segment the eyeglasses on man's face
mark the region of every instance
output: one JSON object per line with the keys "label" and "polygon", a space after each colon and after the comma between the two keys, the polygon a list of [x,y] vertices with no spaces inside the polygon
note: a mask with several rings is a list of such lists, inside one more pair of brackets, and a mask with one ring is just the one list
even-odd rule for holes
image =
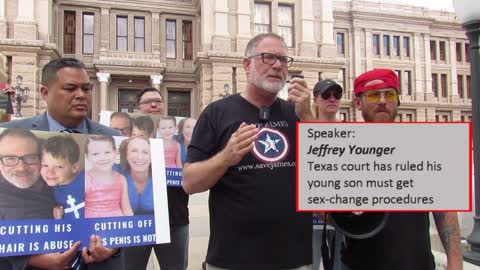
{"label": "eyeglasses on man's face", "polygon": [[141,100],[139,104],[142,105],[148,105],[153,104],[158,105],[163,103],[163,100],[158,98],[154,98],[156,99],[149,99]]}
{"label": "eyeglasses on man's face", "polygon": [[112,128],[118,131],[122,134],[130,134],[132,130],[132,127],[127,127],[123,128]]}
{"label": "eyeglasses on man's face", "polygon": [[367,103],[375,103],[379,102],[382,96],[384,97],[386,102],[397,102],[398,100],[398,95],[397,90],[393,89],[390,89],[386,90],[378,90],[365,92],[363,95],[364,95]]}
{"label": "eyeglasses on man's face", "polygon": [[23,160],[24,163],[28,165],[34,165],[40,163],[40,155],[36,154],[30,154],[32,155],[18,156],[0,156],[0,160],[3,165],[6,166],[14,166],[18,165],[20,160]]}
{"label": "eyeglasses on man's face", "polygon": [[294,59],[292,57],[286,56],[278,56],[274,54],[270,53],[259,53],[259,54],[248,57],[250,59],[254,57],[256,57],[261,56],[263,63],[271,65],[275,64],[276,61],[279,60],[282,66],[290,67],[293,62]]}

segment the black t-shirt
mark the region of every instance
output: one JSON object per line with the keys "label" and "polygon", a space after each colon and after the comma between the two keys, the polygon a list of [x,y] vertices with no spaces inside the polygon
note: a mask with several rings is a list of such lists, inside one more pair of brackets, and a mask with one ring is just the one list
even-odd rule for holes
{"label": "black t-shirt", "polygon": [[295,115],[293,106],[278,98],[271,107],[268,122],[259,121],[259,109],[237,94],[212,103],[204,110],[197,123],[188,149],[187,162],[191,163],[208,159],[223,149],[232,134],[237,130],[241,123],[254,124],[261,128],[254,150],[246,154],[239,164],[229,168],[225,174],[210,191],[209,203],[210,215],[210,238],[206,262],[215,266],[231,269],[278,269],[293,268],[312,263],[311,225],[312,215],[308,213],[295,213],[295,200],[295,123],[298,119]]}
{"label": "black t-shirt", "polygon": [[353,270],[361,270],[365,269],[372,270],[435,270],[434,258],[431,249],[429,233],[429,218],[428,213],[390,213],[385,228],[376,235],[370,238],[358,240],[347,238],[346,247],[342,252],[342,259],[345,264]]}

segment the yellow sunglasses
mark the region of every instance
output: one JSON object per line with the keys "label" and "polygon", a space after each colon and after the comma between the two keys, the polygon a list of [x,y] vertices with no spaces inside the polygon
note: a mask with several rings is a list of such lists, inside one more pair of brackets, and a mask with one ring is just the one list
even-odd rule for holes
{"label": "yellow sunglasses", "polygon": [[367,103],[375,103],[379,102],[382,96],[384,96],[386,102],[397,102],[398,100],[398,95],[397,90],[393,89],[392,89],[387,90],[373,91],[368,91],[364,93],[365,98]]}

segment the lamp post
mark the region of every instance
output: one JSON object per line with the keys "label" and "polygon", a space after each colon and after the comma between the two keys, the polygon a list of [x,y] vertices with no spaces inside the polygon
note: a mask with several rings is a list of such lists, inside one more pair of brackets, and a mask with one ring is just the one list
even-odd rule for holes
{"label": "lamp post", "polygon": [[21,112],[21,102],[25,103],[28,99],[28,97],[30,89],[27,87],[22,88],[21,86],[23,81],[23,77],[19,74],[16,78],[16,82],[17,84],[14,89],[15,91],[15,95],[14,102],[16,102],[16,113],[15,117],[22,117]]}
{"label": "lamp post", "polygon": [[474,188],[475,210],[474,225],[472,233],[468,236],[467,241],[470,245],[471,249],[464,254],[464,260],[476,265],[480,265],[480,170],[480,99],[480,49],[479,45],[480,33],[480,1],[476,0],[453,0],[454,8],[458,18],[462,24],[462,26],[465,30],[469,40],[469,49],[471,78],[472,100],[472,114],[473,136],[473,150],[474,172],[474,180],[475,178]]}

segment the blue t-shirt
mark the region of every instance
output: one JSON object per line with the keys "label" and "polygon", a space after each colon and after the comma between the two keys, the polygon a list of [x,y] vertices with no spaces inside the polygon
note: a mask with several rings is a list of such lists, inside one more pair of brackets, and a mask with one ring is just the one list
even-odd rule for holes
{"label": "blue t-shirt", "polygon": [[126,177],[128,189],[128,193],[131,207],[135,215],[148,214],[154,214],[153,189],[153,184],[151,175],[148,179],[142,194],[138,193],[135,187],[134,182],[131,175],[127,174]]}
{"label": "blue t-shirt", "polygon": [[60,204],[64,207],[64,219],[73,219],[84,218],[85,198],[85,173],[82,169],[77,175],[73,181],[69,184],[65,185],[58,185],[53,187],[54,195],[56,202]]}

